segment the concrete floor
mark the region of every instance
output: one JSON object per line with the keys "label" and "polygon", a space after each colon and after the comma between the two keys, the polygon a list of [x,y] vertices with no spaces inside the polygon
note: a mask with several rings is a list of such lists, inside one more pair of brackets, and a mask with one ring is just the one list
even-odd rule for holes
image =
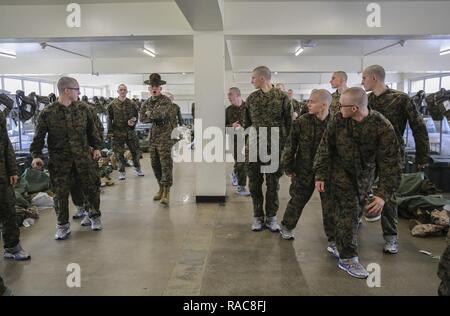
{"label": "concrete floor", "polygon": [[[53,210],[44,211],[34,227],[21,229],[22,244],[32,255],[32,261],[24,263],[0,260],[0,273],[16,295],[435,295],[439,281],[436,275],[438,260],[418,252],[422,249],[439,256],[444,248],[444,237],[419,239],[410,236],[406,219],[400,222],[401,249],[397,256],[383,255],[380,223],[363,223],[360,233],[360,259],[363,264],[376,263],[381,266],[381,288],[369,288],[365,281],[352,278],[337,268],[337,261],[326,252],[326,243],[321,222],[320,202],[316,193],[306,208],[296,230],[296,239],[292,241],[281,240],[279,235],[265,231],[255,233],[250,230],[252,219],[252,206],[250,197],[235,196],[232,186],[228,185],[228,199],[226,205],[194,203],[194,171],[191,165],[177,164],[174,171],[175,184],[172,191],[170,209],[152,201],[157,185],[150,168],[149,158],[147,154],[142,162],[146,177],[138,178],[128,168],[128,179],[106,189],[102,195],[103,231],[95,233],[72,220],[72,235],[67,241],[54,241],[55,217]],[[65,284],[69,274],[66,269],[71,262],[81,266],[81,288],[70,288]],[[283,177],[281,182],[279,219],[283,214],[288,198],[289,179]]]}

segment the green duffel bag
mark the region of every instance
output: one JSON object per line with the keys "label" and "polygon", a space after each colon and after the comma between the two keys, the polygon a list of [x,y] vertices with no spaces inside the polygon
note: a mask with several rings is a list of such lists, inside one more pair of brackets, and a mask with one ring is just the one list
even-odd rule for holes
{"label": "green duffel bag", "polygon": [[33,193],[44,192],[50,189],[50,180],[48,175],[42,171],[29,168],[25,170],[26,171],[22,174],[21,178],[26,180],[28,183],[28,193]]}

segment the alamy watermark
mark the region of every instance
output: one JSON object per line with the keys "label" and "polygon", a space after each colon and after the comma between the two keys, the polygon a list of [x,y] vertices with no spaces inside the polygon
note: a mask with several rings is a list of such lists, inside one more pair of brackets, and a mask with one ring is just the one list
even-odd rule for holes
{"label": "alamy watermark", "polygon": [[[261,164],[261,173],[274,173],[279,169],[280,161],[280,127],[260,127],[256,128],[252,126],[246,129],[241,128],[226,127],[224,133],[222,128],[215,126],[209,126],[203,130],[202,119],[195,119],[194,129],[195,137],[195,146],[193,151],[183,146],[174,145],[172,148],[172,157],[174,162],[206,162],[210,163],[217,162],[257,162]],[[181,133],[179,129],[176,128],[172,130],[171,139],[179,139]],[[189,133],[187,141],[191,142]]]}

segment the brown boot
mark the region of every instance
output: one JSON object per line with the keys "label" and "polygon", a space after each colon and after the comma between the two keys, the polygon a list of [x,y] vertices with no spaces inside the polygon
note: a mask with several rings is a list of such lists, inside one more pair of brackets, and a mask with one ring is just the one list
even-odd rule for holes
{"label": "brown boot", "polygon": [[159,191],[154,195],[153,200],[156,201],[161,200],[163,196],[163,186],[159,185]]}
{"label": "brown boot", "polygon": [[169,204],[170,196],[170,187],[166,186],[164,186],[163,189],[163,194],[162,198],[160,202],[162,204],[167,205]]}

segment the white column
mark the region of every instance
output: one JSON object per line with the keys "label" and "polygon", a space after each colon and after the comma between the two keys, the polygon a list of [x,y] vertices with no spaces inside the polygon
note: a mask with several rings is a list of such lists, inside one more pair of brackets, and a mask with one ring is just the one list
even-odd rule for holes
{"label": "white column", "polygon": [[[209,127],[213,126],[221,128],[224,134],[225,117],[224,98],[225,68],[225,57],[224,36],[223,32],[194,32],[194,48],[195,104],[195,118],[202,120],[202,127],[203,131]],[[196,191],[197,201],[201,202],[206,200],[217,201],[224,199],[226,191],[225,162],[203,162],[196,162]],[[200,150],[200,141],[203,149],[208,141],[199,138],[203,135],[198,135],[197,130],[195,135],[196,143],[196,150]]]}

